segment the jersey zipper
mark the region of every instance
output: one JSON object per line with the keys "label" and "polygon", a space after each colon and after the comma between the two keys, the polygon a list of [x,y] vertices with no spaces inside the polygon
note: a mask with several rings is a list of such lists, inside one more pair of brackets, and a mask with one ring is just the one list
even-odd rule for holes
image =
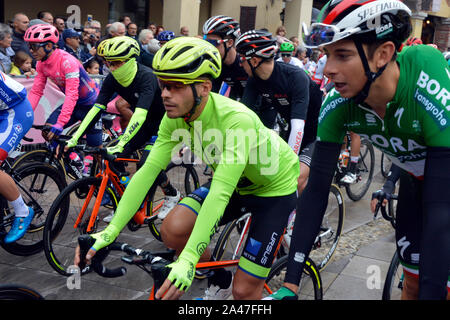
{"label": "jersey zipper", "polygon": [[384,121],[376,112],[371,109],[366,108],[364,107],[360,104],[358,104],[358,107],[368,112],[369,112],[374,115],[381,121],[382,125],[382,131],[385,131]]}

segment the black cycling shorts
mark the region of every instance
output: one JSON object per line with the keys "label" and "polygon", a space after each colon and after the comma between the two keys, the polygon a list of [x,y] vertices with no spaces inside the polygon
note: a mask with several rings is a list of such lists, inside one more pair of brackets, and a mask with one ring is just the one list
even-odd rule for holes
{"label": "black cycling shorts", "polygon": [[[252,195],[240,195],[235,192],[231,197],[219,225],[223,225],[231,221],[240,217],[244,214],[250,212],[252,213],[251,222],[246,242],[239,263],[239,269],[254,277],[265,280],[270,270],[277,250],[280,244],[281,238],[285,231],[290,213],[295,209],[296,203],[296,193],[292,193],[291,195],[275,197],[260,197]],[[180,201],[179,205],[186,206],[198,215],[201,206],[209,191],[210,185],[210,181]]]}

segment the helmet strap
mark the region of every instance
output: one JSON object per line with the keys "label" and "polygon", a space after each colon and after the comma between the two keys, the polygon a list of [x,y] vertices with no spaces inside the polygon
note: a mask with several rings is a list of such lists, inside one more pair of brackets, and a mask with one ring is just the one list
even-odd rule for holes
{"label": "helmet strap", "polygon": [[189,112],[184,115],[184,121],[187,122],[191,119],[195,112],[198,106],[200,105],[201,101],[201,97],[198,96],[195,86],[195,84],[190,84],[191,89],[193,93],[194,101],[194,102],[193,106]]}
{"label": "helmet strap", "polygon": [[253,78],[256,74],[255,72],[258,67],[267,60],[269,59],[262,58],[260,62],[258,63],[256,67],[252,67],[254,66],[250,63],[249,63],[252,73]]}
{"label": "helmet strap", "polygon": [[[46,61],[48,58],[50,53],[54,51],[54,49],[55,45],[51,42],[47,42],[45,46],[42,47],[46,55],[41,59],[42,62]],[[48,43],[52,43],[52,49],[48,50],[47,50],[46,46]]]}
{"label": "helmet strap", "polygon": [[369,95],[370,88],[373,82],[380,76],[387,66],[387,63],[376,72],[372,72],[370,69],[367,58],[362,45],[360,41],[355,40],[354,42],[364,67],[365,73],[367,80],[363,88],[356,96],[352,98],[355,103],[358,104],[362,103]]}

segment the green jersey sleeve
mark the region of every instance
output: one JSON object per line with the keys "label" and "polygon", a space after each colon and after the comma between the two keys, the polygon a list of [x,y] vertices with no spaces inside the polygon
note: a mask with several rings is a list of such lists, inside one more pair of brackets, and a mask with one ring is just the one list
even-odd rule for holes
{"label": "green jersey sleeve", "polygon": [[349,100],[341,97],[337,91],[333,88],[327,95],[323,103],[319,114],[317,136],[318,140],[327,142],[342,143],[346,130],[346,121],[349,105]]}

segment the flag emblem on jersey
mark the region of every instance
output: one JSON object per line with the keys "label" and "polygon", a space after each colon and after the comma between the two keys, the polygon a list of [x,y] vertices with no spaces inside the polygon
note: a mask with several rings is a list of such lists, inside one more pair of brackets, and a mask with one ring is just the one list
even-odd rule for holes
{"label": "flag emblem on jersey", "polygon": [[226,82],[222,82],[222,84],[219,91],[219,94],[225,96],[225,97],[229,97],[230,92],[231,88]]}
{"label": "flag emblem on jersey", "polygon": [[15,132],[18,134],[22,133],[23,129],[21,124],[16,124],[15,126],[14,124],[14,128],[13,126]]}
{"label": "flag emblem on jersey", "polygon": [[252,238],[250,238],[246,246],[245,251],[246,251],[256,257],[261,247],[262,243]]}

